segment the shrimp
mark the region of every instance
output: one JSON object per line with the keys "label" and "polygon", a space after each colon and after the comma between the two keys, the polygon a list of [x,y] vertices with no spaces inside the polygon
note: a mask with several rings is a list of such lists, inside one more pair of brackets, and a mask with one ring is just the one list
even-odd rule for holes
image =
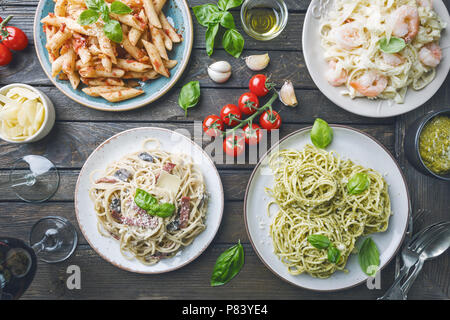
{"label": "shrimp", "polygon": [[380,73],[371,69],[358,79],[350,82],[350,85],[356,90],[363,95],[369,97],[375,97],[382,93],[385,89],[387,87],[388,81],[386,77]]}
{"label": "shrimp", "polygon": [[420,49],[419,54],[419,58],[422,63],[427,66],[431,67],[435,67],[439,64],[442,57],[442,51],[439,45],[433,42],[432,42],[425,45]]}
{"label": "shrimp", "polygon": [[338,45],[342,48],[347,50],[351,50],[361,46],[363,44],[363,40],[361,34],[362,29],[359,23],[355,22],[351,22],[343,25],[339,27],[335,30],[335,40]]}
{"label": "shrimp", "polygon": [[432,9],[433,7],[432,0],[417,0],[417,4],[422,7],[428,8]]}
{"label": "shrimp", "polygon": [[329,67],[325,75],[326,78],[329,83],[333,86],[340,86],[347,82],[347,72],[344,68],[339,68],[338,70],[336,61],[332,60],[330,60],[328,65]]}
{"label": "shrimp", "polygon": [[383,52],[382,51],[382,56],[385,63],[390,65],[393,66],[398,66],[404,63],[405,62],[405,58],[398,54],[391,54]]}
{"label": "shrimp", "polygon": [[418,11],[416,7],[405,5],[403,5],[396,10],[393,14],[393,35],[399,37],[404,38],[405,42],[409,42],[418,34],[420,22]]}

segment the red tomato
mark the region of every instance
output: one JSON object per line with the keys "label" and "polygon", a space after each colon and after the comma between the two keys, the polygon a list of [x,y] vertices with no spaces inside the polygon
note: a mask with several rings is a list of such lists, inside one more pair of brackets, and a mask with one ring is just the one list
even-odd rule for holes
{"label": "red tomato", "polygon": [[24,49],[27,47],[28,43],[28,39],[26,35],[21,29],[11,26],[7,26],[1,31],[1,35],[0,40],[1,38],[2,43],[10,49],[15,51],[19,51]]}
{"label": "red tomato", "polygon": [[245,140],[248,145],[255,145],[259,143],[263,135],[263,132],[260,127],[256,124],[252,123],[251,128],[248,124],[243,129],[245,137]]}
{"label": "red tomato", "polygon": [[259,119],[261,127],[269,131],[274,129],[278,129],[281,125],[281,118],[279,114],[275,111],[271,110],[268,110],[261,114],[260,119]]}
{"label": "red tomato", "polygon": [[246,92],[241,95],[238,102],[238,106],[241,112],[247,115],[250,115],[256,112],[257,108],[259,108],[259,102],[258,98],[254,93],[250,92]]}
{"label": "red tomato", "polygon": [[233,104],[226,104],[221,110],[220,116],[223,122],[228,125],[230,126],[234,126],[238,124],[240,122],[232,118],[240,119],[239,120],[243,117],[242,116],[241,112],[237,106]]}
{"label": "red tomato", "polygon": [[244,152],[245,148],[245,139],[242,135],[234,134],[229,134],[225,139],[223,143],[223,148],[226,154],[230,156],[236,157],[240,155]]}
{"label": "red tomato", "polygon": [[257,74],[250,79],[249,84],[249,88],[252,93],[259,97],[264,96],[272,89],[274,85],[266,81],[268,80],[266,76],[262,74]]}
{"label": "red tomato", "polygon": [[209,115],[204,119],[203,124],[203,129],[205,133],[209,136],[214,137],[220,135],[224,128],[224,126],[223,122],[219,116],[215,115]]}
{"label": "red tomato", "polygon": [[0,44],[0,66],[2,66],[6,65],[10,63],[12,59],[12,54],[10,50],[4,45],[1,42]]}

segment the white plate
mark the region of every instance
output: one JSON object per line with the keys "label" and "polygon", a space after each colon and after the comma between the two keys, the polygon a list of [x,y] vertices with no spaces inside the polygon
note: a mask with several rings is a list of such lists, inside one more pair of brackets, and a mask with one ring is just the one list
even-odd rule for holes
{"label": "white plate", "polygon": [[450,69],[450,37],[448,29],[450,26],[450,17],[446,7],[442,0],[434,0],[433,3],[434,8],[439,15],[447,24],[447,28],[443,30],[442,36],[440,42],[443,52],[443,57],[441,62],[436,71],[436,77],[428,86],[421,90],[417,91],[409,88],[403,104],[397,104],[391,100],[370,100],[366,98],[359,98],[351,99],[350,97],[341,95],[342,87],[333,87],[326,80],[324,76],[327,66],[324,57],[324,51],[320,44],[320,20],[319,16],[323,15],[327,9],[333,6],[334,0],[312,0],[308,9],[304,22],[302,40],[303,53],[305,58],[305,62],[309,72],[314,82],[322,93],[329,99],[342,108],[350,112],[363,116],[380,118],[383,117],[390,117],[406,113],[422,105],[426,102],[434,95],[444,82]]}
{"label": "white plate", "polygon": [[[216,168],[210,158],[199,146],[183,135],[166,129],[150,127],[145,127],[124,131],[110,138],[104,142],[89,156],[82,169],[78,178],[75,193],[75,207],[77,219],[81,230],[92,248],[103,258],[119,268],[138,273],[161,273],[171,271],[179,268],[194,260],[206,249],[213,239],[219,227],[222,218],[224,202],[222,183]],[[155,265],[147,266],[136,259],[128,260],[120,253],[118,240],[100,235],[97,229],[97,219],[93,204],[89,196],[89,191],[91,184],[89,176],[92,171],[100,169],[104,170],[108,164],[121,158],[127,154],[141,150],[143,141],[149,138],[158,138],[163,150],[175,153],[183,153],[191,156],[195,165],[201,170],[205,180],[206,188],[210,195],[206,217],[206,229],[188,246],[179,251],[174,257],[162,260]]]}
{"label": "white plate", "polygon": [[[244,218],[248,234],[255,251],[263,262],[270,270],[283,279],[297,286],[318,291],[333,291],[348,288],[361,283],[367,279],[367,275],[362,272],[357,260],[357,255],[351,255],[346,266],[348,273],[337,271],[329,279],[322,279],[314,278],[307,274],[303,274],[295,276],[290,274],[285,266],[273,252],[272,240],[269,234],[269,228],[274,215],[268,216],[266,208],[271,199],[265,192],[265,187],[273,187],[273,175],[267,165],[268,158],[266,154],[257,165],[250,178],[246,191],[244,207]],[[406,230],[410,207],[408,189],[403,175],[398,165],[390,153],[376,140],[362,132],[349,127],[333,125],[334,135],[333,141],[327,149],[329,151],[334,150],[342,157],[351,159],[355,163],[372,168],[383,174],[389,186],[389,192],[393,214],[390,219],[388,231],[371,235],[380,252],[380,265],[381,269],[392,259],[400,246]],[[288,148],[303,149],[306,144],[310,144],[310,127],[292,133],[283,139],[267,153],[273,152],[279,145],[280,150]]]}

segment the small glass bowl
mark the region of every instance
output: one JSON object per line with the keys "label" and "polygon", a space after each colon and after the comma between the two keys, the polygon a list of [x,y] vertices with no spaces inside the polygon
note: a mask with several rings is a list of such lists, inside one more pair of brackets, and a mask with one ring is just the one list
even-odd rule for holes
{"label": "small glass bowl", "polygon": [[[263,41],[267,41],[273,39],[279,35],[283,31],[287,24],[288,20],[288,10],[286,5],[283,0],[245,0],[241,7],[240,15],[243,28],[246,33],[253,38],[257,40]],[[275,10],[279,15],[280,23],[278,30],[272,33],[268,34],[260,34],[254,31],[251,27],[247,25],[245,18],[245,14],[248,10],[259,7],[264,8],[271,8]]]}
{"label": "small glass bowl", "polygon": [[450,173],[440,175],[430,170],[425,164],[420,154],[419,143],[421,134],[423,129],[431,120],[437,116],[441,115],[445,115],[450,116],[450,108],[446,108],[438,111],[433,111],[417,119],[410,125],[406,131],[404,145],[404,149],[406,156],[408,160],[416,169],[425,174],[442,180],[450,182]]}

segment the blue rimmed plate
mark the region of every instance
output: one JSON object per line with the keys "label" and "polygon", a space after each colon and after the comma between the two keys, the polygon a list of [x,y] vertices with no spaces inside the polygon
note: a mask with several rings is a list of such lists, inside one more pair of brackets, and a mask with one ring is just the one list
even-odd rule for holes
{"label": "blue rimmed plate", "polygon": [[40,63],[48,77],[59,90],[73,100],[81,104],[94,109],[106,111],[123,111],[135,109],[146,105],[156,100],[165,94],[180,78],[188,63],[192,49],[193,43],[193,26],[192,19],[187,2],[184,0],[168,0],[163,10],[168,18],[172,20],[174,25],[178,32],[183,38],[182,42],[174,45],[173,49],[168,53],[170,58],[178,61],[178,65],[171,70],[171,78],[162,77],[145,83],[142,87],[145,93],[135,98],[120,102],[111,103],[100,97],[92,97],[87,95],[79,89],[74,90],[68,81],[56,79],[51,76],[51,64],[49,60],[48,53],[45,47],[46,41],[45,33],[43,31],[41,20],[51,12],[54,12],[54,1],[40,0],[39,4],[36,11],[34,23],[34,38],[36,50]]}

